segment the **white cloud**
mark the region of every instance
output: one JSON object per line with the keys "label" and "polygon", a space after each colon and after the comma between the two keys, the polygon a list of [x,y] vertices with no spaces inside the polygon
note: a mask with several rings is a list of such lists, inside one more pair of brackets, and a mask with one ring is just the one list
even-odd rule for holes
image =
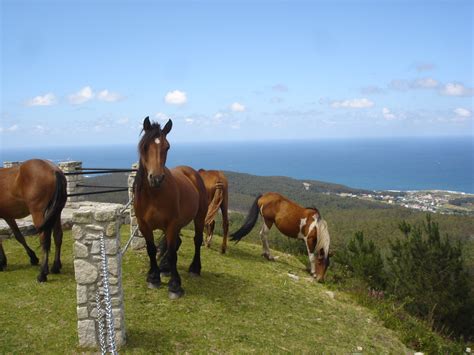
{"label": "white cloud", "polygon": [[243,112],[247,109],[246,108],[243,104],[236,102],[235,102],[230,105],[230,107],[231,111],[236,112]]}
{"label": "white cloud", "polygon": [[441,94],[448,96],[468,96],[473,95],[474,91],[472,88],[468,88],[463,85],[464,84],[456,83],[448,83],[441,89]]}
{"label": "white cloud", "polygon": [[57,102],[55,95],[52,93],[48,93],[42,96],[37,96],[27,101],[26,105],[29,106],[50,106],[56,104]]}
{"label": "white cloud", "polygon": [[272,90],[279,92],[287,92],[288,90],[288,89],[287,85],[283,84],[279,83],[281,84],[277,84],[273,86],[272,85]]}
{"label": "white cloud", "polygon": [[97,94],[97,99],[101,101],[110,102],[115,102],[119,101],[123,99],[123,96],[118,93],[112,92],[110,92],[110,91],[106,89],[101,91]]}
{"label": "white cloud", "polygon": [[432,78],[420,78],[422,79],[418,79],[413,82],[412,85],[415,88],[421,88],[432,89],[438,87],[439,83],[438,81]]}
{"label": "white cloud", "polygon": [[186,92],[180,91],[179,90],[176,90],[169,92],[166,94],[164,99],[166,103],[174,105],[182,105],[186,103],[187,101],[187,97]]}
{"label": "white cloud", "polygon": [[185,118],[185,122],[188,126],[189,125],[193,124],[195,120],[191,118]]}
{"label": "white cloud", "polygon": [[215,119],[219,120],[223,118],[224,116],[224,114],[220,112],[217,112],[214,116]]}
{"label": "white cloud", "polygon": [[123,125],[124,125],[128,123],[129,122],[129,118],[128,117],[124,117],[122,118],[121,118],[116,121],[118,123],[116,124]]}
{"label": "white cloud", "polygon": [[80,90],[76,93],[71,95],[69,95],[69,101],[70,103],[75,105],[84,103],[90,100],[94,97],[94,94],[90,86],[86,86]]}
{"label": "white cloud", "polygon": [[453,110],[456,115],[462,118],[468,118],[472,116],[472,112],[470,110],[463,108],[457,108]]}
{"label": "white cloud", "polygon": [[397,118],[396,115],[391,112],[388,108],[384,107],[382,110],[383,117],[387,120],[395,120]]}
{"label": "white cloud", "polygon": [[375,104],[374,102],[366,98],[356,98],[358,99],[354,99],[339,101],[332,101],[331,106],[334,108],[354,108],[358,109],[363,108],[369,108],[374,106]]}
{"label": "white cloud", "polygon": [[434,69],[435,67],[435,65],[431,63],[419,63],[415,65],[416,70],[419,72],[430,71]]}

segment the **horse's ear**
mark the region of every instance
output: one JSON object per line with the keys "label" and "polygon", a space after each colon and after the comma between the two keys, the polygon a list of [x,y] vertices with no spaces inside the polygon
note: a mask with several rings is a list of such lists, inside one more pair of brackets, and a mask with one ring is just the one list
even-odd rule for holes
{"label": "horse's ear", "polygon": [[162,132],[165,136],[166,135],[171,131],[172,127],[172,121],[170,118],[162,130]]}
{"label": "horse's ear", "polygon": [[151,129],[151,123],[148,116],[144,119],[143,126],[143,130],[146,131],[150,129]]}

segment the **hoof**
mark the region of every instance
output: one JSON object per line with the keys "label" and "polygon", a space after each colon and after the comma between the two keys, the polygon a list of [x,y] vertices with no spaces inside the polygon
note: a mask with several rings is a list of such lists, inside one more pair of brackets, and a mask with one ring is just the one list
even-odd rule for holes
{"label": "hoof", "polygon": [[30,264],[34,266],[39,264],[39,259],[35,256],[31,257],[30,258]]}
{"label": "hoof", "polygon": [[170,290],[168,295],[170,300],[175,300],[183,296],[184,294],[184,290],[182,289],[179,290],[175,292]]}
{"label": "hoof", "polygon": [[158,283],[147,282],[149,283],[147,284],[149,289],[156,289],[160,288],[161,284],[161,283],[156,284]]}
{"label": "hoof", "polygon": [[164,271],[160,273],[160,277],[169,277],[171,276],[171,272],[167,271]]}
{"label": "hoof", "polygon": [[54,264],[51,269],[51,273],[54,274],[59,274],[60,272],[61,266],[59,266],[55,264]]}
{"label": "hoof", "polygon": [[275,261],[275,258],[269,254],[265,253],[264,253],[261,255],[267,259],[267,260],[271,261]]}
{"label": "hoof", "polygon": [[200,277],[200,273],[192,272],[194,271],[189,271],[189,276],[193,278]]}
{"label": "hoof", "polygon": [[38,282],[42,283],[47,281],[47,277],[46,275],[41,273],[41,274],[38,275],[37,280]]}
{"label": "hoof", "polygon": [[221,250],[221,254],[225,254],[226,252],[226,248],[222,248]]}
{"label": "hoof", "polygon": [[1,273],[4,269],[4,267],[0,265],[0,271]]}

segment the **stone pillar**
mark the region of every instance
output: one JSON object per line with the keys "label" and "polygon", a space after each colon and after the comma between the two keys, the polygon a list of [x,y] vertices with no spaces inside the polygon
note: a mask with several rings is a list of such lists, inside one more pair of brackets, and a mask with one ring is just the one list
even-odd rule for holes
{"label": "stone pillar", "polygon": [[[78,193],[82,192],[83,188],[76,186],[84,181],[83,175],[66,175],[67,185],[67,193],[69,194]],[[76,161],[69,161],[67,162],[60,162],[58,165],[61,170],[65,173],[82,172],[82,162]],[[69,205],[74,202],[83,201],[85,196],[71,196],[67,198],[67,204]]]}
{"label": "stone pillar", "polygon": [[14,161],[16,162],[10,161],[6,161],[2,163],[4,168],[9,168],[20,165],[21,163],[22,162]]}
{"label": "stone pillar", "polygon": [[103,233],[108,262],[110,293],[112,301],[112,310],[114,317],[115,336],[117,346],[124,345],[126,341],[126,335],[124,319],[124,308],[121,269],[122,259],[120,249],[120,226],[122,222],[122,218],[119,212],[123,206],[118,204],[109,204],[104,203],[91,206],[83,206],[73,213],[73,226],[72,231],[74,239],[74,263],[75,277],[77,284],[77,308],[79,345],[83,347],[99,347],[96,295],[97,290],[103,294],[103,289],[101,273],[102,261],[100,250],[100,237]]}
{"label": "stone pillar", "polygon": [[[138,229],[137,234],[136,232],[135,237],[131,242],[132,249],[136,250],[145,248],[146,243],[142,235]],[[128,179],[128,187],[129,199],[133,200],[134,196],[133,187],[136,175],[136,172],[130,172]],[[137,220],[135,214],[133,203],[130,206],[130,233],[131,235],[137,226]],[[132,169],[138,169],[138,163],[132,164]]]}

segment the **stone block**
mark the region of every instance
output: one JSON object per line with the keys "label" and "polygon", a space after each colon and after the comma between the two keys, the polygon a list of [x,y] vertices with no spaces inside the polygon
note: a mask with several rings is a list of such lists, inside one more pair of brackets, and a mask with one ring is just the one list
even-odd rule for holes
{"label": "stone block", "polygon": [[78,284],[76,288],[76,292],[77,302],[79,304],[83,304],[87,303],[88,297],[88,293],[87,286]]}
{"label": "stone block", "polygon": [[77,241],[75,242],[74,243],[74,256],[77,258],[87,258],[89,254],[87,246]]}
{"label": "stone block", "polygon": [[94,320],[78,320],[78,331],[79,345],[83,347],[93,347],[97,346],[96,333],[96,326]]}
{"label": "stone block", "polygon": [[97,267],[84,260],[80,259],[74,260],[74,265],[76,282],[82,284],[90,284],[96,281],[98,276],[98,271]]}
{"label": "stone block", "polygon": [[86,306],[84,307],[79,307],[78,305],[77,310],[77,315],[79,320],[86,319],[89,317],[88,311]]}

